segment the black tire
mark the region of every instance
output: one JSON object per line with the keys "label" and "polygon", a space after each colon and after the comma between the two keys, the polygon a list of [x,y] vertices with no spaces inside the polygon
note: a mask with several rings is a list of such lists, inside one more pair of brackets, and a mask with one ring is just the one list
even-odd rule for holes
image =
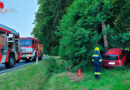
{"label": "black tire", "polygon": [[30,59],[26,59],[26,62],[30,62]]}
{"label": "black tire", "polygon": [[42,53],[40,53],[39,61],[40,60],[42,59]]}
{"label": "black tire", "polygon": [[14,67],[16,61],[15,60],[15,56],[12,54],[11,53],[8,57],[8,61],[9,62],[5,63],[5,67],[7,68],[11,68]]}
{"label": "black tire", "polygon": [[38,59],[39,60],[43,59],[42,58],[41,55]]}
{"label": "black tire", "polygon": [[21,61],[19,60],[17,61],[15,62],[18,63]]}
{"label": "black tire", "polygon": [[35,52],[35,56],[33,60],[34,61],[36,61],[37,55]]}

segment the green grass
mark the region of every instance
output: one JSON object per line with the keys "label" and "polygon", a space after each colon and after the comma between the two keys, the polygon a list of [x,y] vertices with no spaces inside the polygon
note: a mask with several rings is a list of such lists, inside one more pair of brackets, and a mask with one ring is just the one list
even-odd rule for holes
{"label": "green grass", "polygon": [[90,69],[90,70],[83,73],[82,71],[82,78],[77,77],[77,75],[76,73],[68,72],[64,69],[68,69],[70,65],[59,57],[49,57],[42,61],[41,61],[37,64],[28,65],[14,71],[3,74],[0,74],[0,90],[129,90],[130,88],[130,68],[124,68],[120,70],[118,69],[113,69],[109,70],[103,69],[102,71],[101,80],[95,80],[94,75],[94,71]]}
{"label": "green grass", "polygon": [[[82,78],[77,77],[76,72],[74,76],[73,76],[70,74],[74,74],[70,72],[59,73],[61,74],[55,74],[49,79],[47,84],[44,87],[45,90],[130,90],[130,68],[128,69],[123,70],[115,69],[109,70],[103,69],[102,72],[101,78],[100,80],[96,80],[94,77],[93,71],[85,72],[87,73],[82,73]],[[69,73],[70,75],[68,75]]]}
{"label": "green grass", "polygon": [[0,90],[20,90],[18,89],[23,90],[36,90],[43,89],[42,86],[47,82],[45,81],[49,78],[50,74],[49,70],[51,67],[52,62],[51,61],[48,57],[46,60],[42,61],[41,60],[38,64],[34,64],[26,66],[23,67],[14,71],[3,74],[0,74]]}

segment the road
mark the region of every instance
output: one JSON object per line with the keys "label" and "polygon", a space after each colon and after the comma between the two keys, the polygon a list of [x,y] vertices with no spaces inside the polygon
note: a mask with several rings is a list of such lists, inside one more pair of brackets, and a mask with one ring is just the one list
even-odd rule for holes
{"label": "road", "polygon": [[[6,69],[4,64],[0,64],[0,74],[10,71],[20,68],[26,65],[29,65],[34,63],[36,62],[27,62],[24,60],[20,60],[20,62],[18,63],[16,63],[14,67],[10,69]],[[44,56],[43,55],[42,60],[46,58],[46,56]]]}

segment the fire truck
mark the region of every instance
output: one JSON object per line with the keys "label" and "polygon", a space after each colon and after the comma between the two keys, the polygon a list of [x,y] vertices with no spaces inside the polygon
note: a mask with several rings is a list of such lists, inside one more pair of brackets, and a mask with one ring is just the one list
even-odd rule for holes
{"label": "fire truck", "polygon": [[20,40],[19,36],[20,37],[19,33],[12,29],[8,27],[1,24],[0,25],[0,64],[5,64],[6,68],[11,68],[16,64],[14,63],[19,62],[20,58],[21,58],[20,45]]}
{"label": "fire truck", "polygon": [[30,37],[23,37],[25,38],[20,38],[21,52],[22,54],[21,59],[24,60],[28,61],[29,63],[32,59],[32,61],[35,61],[38,56],[39,61],[40,59],[41,61],[43,53],[42,42],[41,44],[40,40]]}

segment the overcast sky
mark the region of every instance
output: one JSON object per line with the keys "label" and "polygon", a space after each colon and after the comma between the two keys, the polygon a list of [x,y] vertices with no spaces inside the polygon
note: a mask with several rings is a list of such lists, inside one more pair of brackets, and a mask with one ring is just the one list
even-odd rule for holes
{"label": "overcast sky", "polygon": [[35,17],[35,13],[38,9],[37,0],[0,0],[1,1],[4,3],[4,9],[8,11],[4,14],[1,14],[0,12],[0,24],[6,25],[7,26],[15,30],[20,33],[20,36],[23,37],[30,37],[31,35],[32,30],[34,26],[32,23],[34,22]]}

